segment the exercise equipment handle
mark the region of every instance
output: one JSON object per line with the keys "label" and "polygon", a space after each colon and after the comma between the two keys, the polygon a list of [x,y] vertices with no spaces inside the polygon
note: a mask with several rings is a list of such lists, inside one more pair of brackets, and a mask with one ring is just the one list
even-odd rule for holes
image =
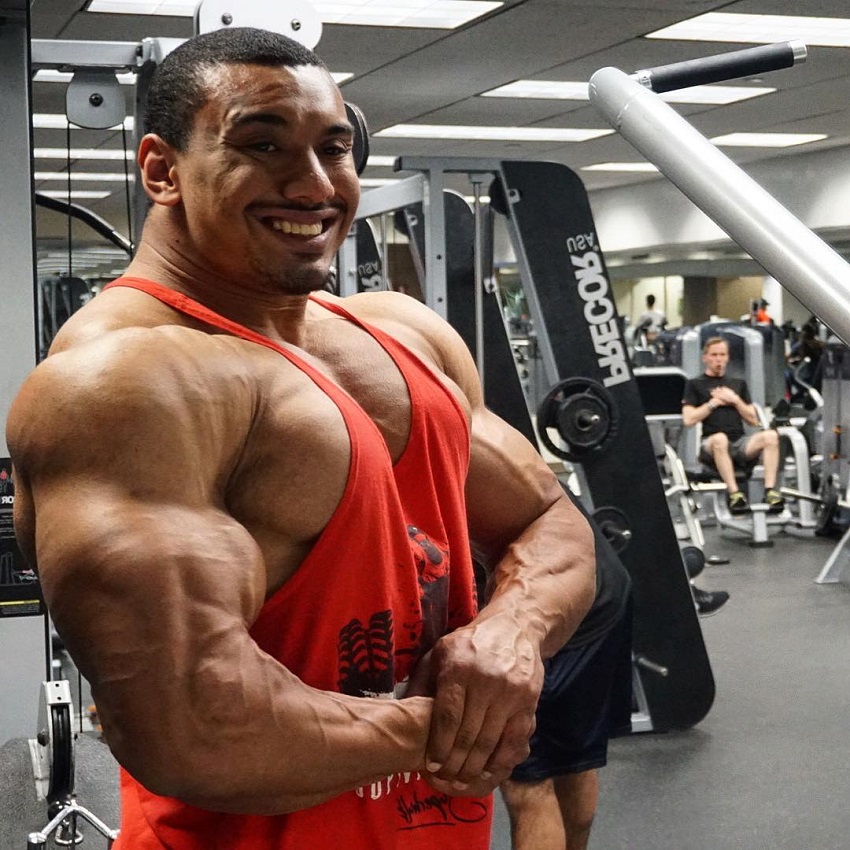
{"label": "exercise equipment handle", "polygon": [[641,70],[632,75],[637,82],[656,93],[660,93],[759,74],[790,67],[807,59],[807,46],[800,40],[760,46]]}

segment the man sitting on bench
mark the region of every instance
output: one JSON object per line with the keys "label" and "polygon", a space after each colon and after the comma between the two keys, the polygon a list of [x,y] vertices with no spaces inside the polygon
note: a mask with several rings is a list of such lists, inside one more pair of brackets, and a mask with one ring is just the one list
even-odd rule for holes
{"label": "man sitting on bench", "polygon": [[702,422],[702,437],[699,455],[700,461],[714,467],[727,488],[727,498],[730,514],[743,514],[751,509],[746,495],[739,487],[735,469],[748,472],[761,456],[764,470],[765,501],[770,513],[781,513],[784,508],[784,498],[775,488],[780,456],[778,431],[772,429],[762,430],[747,436],[743,424],[758,426],[760,422],[744,380],[724,376],[730,358],[727,341],[720,337],[710,337],[703,347],[702,360],[705,365],[705,373],[697,378],[689,379],[685,386],[682,411],[684,426],[690,427]]}

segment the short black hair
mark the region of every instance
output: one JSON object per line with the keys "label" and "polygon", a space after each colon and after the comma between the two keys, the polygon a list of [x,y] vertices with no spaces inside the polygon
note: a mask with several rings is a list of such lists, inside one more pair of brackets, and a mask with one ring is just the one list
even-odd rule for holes
{"label": "short black hair", "polygon": [[654,305],[656,300],[654,295],[652,294],[648,294],[646,298],[646,303],[651,309]]}
{"label": "short black hair", "polygon": [[167,55],[154,72],[148,92],[144,121],[144,133],[155,133],[179,151],[184,150],[191,134],[196,113],[208,101],[207,76],[216,66],[230,64],[254,64],[274,67],[281,66],[290,67],[310,65],[327,69],[325,63],[310,49],[284,35],[256,28],[238,27],[230,29],[224,28],[190,38]]}

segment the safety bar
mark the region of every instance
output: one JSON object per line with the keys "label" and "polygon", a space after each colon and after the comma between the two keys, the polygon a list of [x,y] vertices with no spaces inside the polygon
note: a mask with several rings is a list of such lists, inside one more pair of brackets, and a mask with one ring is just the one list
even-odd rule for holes
{"label": "safety bar", "polygon": [[611,67],[598,70],[589,81],[589,98],[612,126],[733,239],[770,275],[827,324],[845,344],[850,344],[850,265],[659,97],[620,70]]}
{"label": "safety bar", "polygon": [[631,75],[637,82],[656,93],[660,93],[759,74],[790,67],[807,59],[807,46],[799,40],[790,42],[771,44],[640,70]]}

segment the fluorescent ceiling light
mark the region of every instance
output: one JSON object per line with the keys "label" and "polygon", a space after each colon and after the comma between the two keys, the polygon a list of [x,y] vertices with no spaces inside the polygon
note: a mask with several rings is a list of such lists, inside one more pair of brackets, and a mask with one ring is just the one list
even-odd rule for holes
{"label": "fluorescent ceiling light", "polygon": [[[71,172],[70,178],[72,182],[111,182],[124,183],[127,178],[123,172],[104,173],[90,172]],[[59,181],[68,182],[68,172],[47,171],[45,172],[36,171],[32,178],[37,181]],[[130,173],[129,179],[134,181],[134,175]]]}
{"label": "fluorescent ceiling light", "polygon": [[[124,150],[102,149],[70,148],[70,159],[111,160],[123,160],[125,156]],[[68,160],[68,150],[64,148],[43,148],[35,147],[33,153],[35,159],[53,159]],[[135,160],[135,152],[129,149],[126,153],[126,160],[131,161]]]}
{"label": "fluorescent ceiling light", "polygon": [[367,167],[392,167],[395,163],[397,159],[397,156],[370,155],[367,162]]}
{"label": "fluorescent ceiling light", "polygon": [[454,29],[501,6],[503,2],[485,2],[481,0],[406,0],[402,3],[397,0],[331,0],[314,0],[314,7],[325,24],[339,24],[431,28]]}
{"label": "fluorescent ceiling light", "polygon": [[697,16],[649,34],[647,38],[742,43],[770,43],[797,40],[811,46],[830,46],[845,47],[850,46],[850,20],[842,18],[744,14],[713,12]]}
{"label": "fluorescent ceiling light", "polygon": [[[314,0],[313,6],[324,24],[335,24],[454,29],[503,5],[502,1],[480,0],[390,0]],[[92,0],[86,10],[90,12],[187,16],[193,16],[198,0],[116,0]]]}
{"label": "fluorescent ceiling light", "polygon": [[354,76],[353,72],[331,72],[331,75],[335,83],[339,84],[353,77]]}
{"label": "fluorescent ceiling light", "polygon": [[[33,116],[32,126],[36,129],[65,129],[68,125],[68,121],[66,116],[62,114],[40,113],[35,113]],[[124,120],[124,127],[131,132],[134,128],[134,116],[127,116]],[[122,126],[119,124],[107,129],[118,129]],[[72,123],[72,129],[83,129]]]}
{"label": "fluorescent ceiling light", "polygon": [[538,127],[509,127],[409,124],[398,124],[373,134],[379,137],[431,139],[510,141],[565,142],[578,142],[596,138],[614,133],[612,129],[589,129]]}
{"label": "fluorescent ceiling light", "polygon": [[[483,93],[482,96],[492,97],[577,100],[584,101],[588,100],[588,86],[587,82],[567,81],[520,80]],[[664,101],[676,103],[719,104],[727,104],[774,92],[776,88],[715,85],[699,85],[658,95]]]}
{"label": "fluorescent ceiling light", "polygon": [[482,96],[492,97],[579,100],[588,100],[588,83],[573,81],[519,80],[482,93]]}
{"label": "fluorescent ceiling light", "polygon": [[827,138],[827,134],[760,133],[733,133],[710,139],[717,146],[757,147],[778,148],[799,145],[821,140]]}
{"label": "fluorescent ceiling light", "polygon": [[588,166],[582,167],[581,170],[588,171],[627,172],[655,172],[659,169],[652,164],[647,162],[604,162]]}
{"label": "fluorescent ceiling light", "polygon": [[361,187],[369,188],[382,186],[398,182],[398,179],[388,178],[360,178],[360,183]]}
{"label": "fluorescent ceiling light", "polygon": [[[42,69],[35,72],[33,79],[35,82],[68,83],[73,79],[74,74],[71,72],[64,72],[52,69]],[[131,85],[135,84],[136,76],[135,72],[123,72],[116,75],[118,82],[123,85]]]}
{"label": "fluorescent ceiling light", "polygon": [[[102,199],[107,197],[113,193],[108,191],[82,190],[73,190],[70,194],[71,199]],[[68,200],[68,193],[61,190],[39,190],[39,194],[49,197],[64,200]]]}

